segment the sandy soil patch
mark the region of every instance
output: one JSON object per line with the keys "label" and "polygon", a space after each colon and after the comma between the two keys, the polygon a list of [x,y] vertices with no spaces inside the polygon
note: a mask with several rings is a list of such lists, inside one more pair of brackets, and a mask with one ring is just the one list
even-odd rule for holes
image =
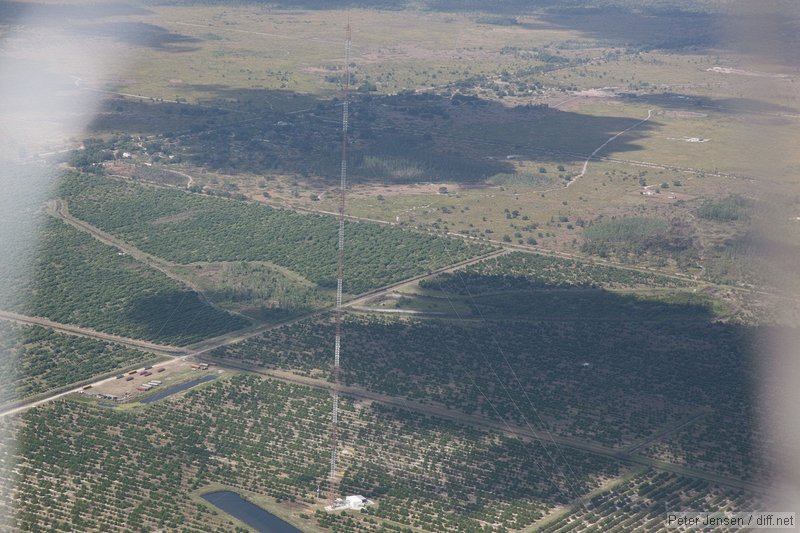
{"label": "sandy soil patch", "polygon": [[633,191],[628,194],[631,196],[638,196],[646,198],[648,201],[662,203],[673,203],[680,200],[687,201],[693,199],[694,196],[684,193],[674,191],[670,188],[669,190],[663,190],[659,193],[654,188],[647,188],[637,191]]}
{"label": "sandy soil patch", "polygon": [[786,79],[790,77],[784,74],[770,73],[766,73],[726,67],[712,67],[705,70],[711,72],[725,74],[732,74],[745,76],[758,77],[773,78]]}
{"label": "sandy soil patch", "polygon": [[707,117],[707,114],[705,113],[686,111],[663,111],[664,116],[672,118],[700,118]]}
{"label": "sandy soil patch", "polygon": [[672,137],[667,137],[668,140],[685,142],[690,143],[706,143],[711,140],[707,138],[695,137],[678,137],[680,138]]}
{"label": "sandy soil patch", "polygon": [[601,98],[614,98],[618,96],[616,92],[617,87],[604,87],[602,88],[593,88],[580,91],[573,93],[574,96],[582,97]]}

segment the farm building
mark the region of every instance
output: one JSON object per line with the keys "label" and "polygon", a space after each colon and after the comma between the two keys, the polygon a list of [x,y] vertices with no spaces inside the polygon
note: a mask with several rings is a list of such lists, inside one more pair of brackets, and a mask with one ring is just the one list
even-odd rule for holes
{"label": "farm building", "polygon": [[374,503],[374,502],[360,495],[350,495],[343,499],[338,499],[331,505],[326,507],[326,510],[330,511],[349,510],[359,510]]}

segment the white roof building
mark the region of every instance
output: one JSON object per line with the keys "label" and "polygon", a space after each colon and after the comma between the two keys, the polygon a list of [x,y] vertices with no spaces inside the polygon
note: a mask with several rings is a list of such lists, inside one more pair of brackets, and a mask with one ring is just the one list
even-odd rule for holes
{"label": "white roof building", "polygon": [[351,495],[343,499],[337,499],[334,504],[326,507],[326,510],[331,511],[348,510],[346,509],[355,510],[359,510],[374,503],[373,501],[360,495]]}
{"label": "white roof building", "polygon": [[346,497],[346,502],[350,508],[356,508],[364,506],[369,504],[369,500],[361,495],[352,495]]}

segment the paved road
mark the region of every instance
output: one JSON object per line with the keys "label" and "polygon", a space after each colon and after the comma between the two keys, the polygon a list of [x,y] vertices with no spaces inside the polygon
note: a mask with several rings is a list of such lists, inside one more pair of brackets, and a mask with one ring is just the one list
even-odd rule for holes
{"label": "paved road", "polygon": [[660,431],[638,443],[632,445],[625,449],[624,453],[630,455],[639,451],[656,442],[660,441],[673,434],[679,430],[710,414],[712,409],[705,407],[701,407],[683,419],[676,422],[664,428]]}
{"label": "paved road", "polygon": [[[641,456],[636,451],[693,422],[706,413],[698,413],[625,450],[616,450],[596,443],[555,435],[451,410],[444,406],[420,403],[380,394],[354,387],[341,387],[340,392],[348,395],[461,422],[530,440],[536,439],[545,443],[549,442],[630,463],[637,464],[696,478],[731,487],[758,492],[768,492],[767,488],[745,481]],[[331,306],[278,324],[256,326],[183,347],[166,346],[135,339],[130,339],[71,325],[57,323],[47,319],[0,311],[0,318],[26,324],[35,324],[71,334],[102,339],[175,357],[156,366],[171,365],[192,355],[208,357],[207,353],[219,347],[239,342],[278,328],[330,312]],[[82,230],[167,274],[169,264],[140,251],[92,226],[70,216],[63,202],[50,205],[53,214]],[[448,272],[488,258],[510,253],[507,245],[500,250],[454,264],[364,293],[344,304],[345,307],[361,305],[370,299],[444,272]],[[235,365],[228,360],[219,362],[227,366],[258,372],[275,378],[329,390],[332,385],[328,382],[296,375],[286,371],[257,369]],[[37,400],[21,404],[0,413],[0,417],[16,414],[76,392],[82,388],[75,388]],[[95,386],[114,380],[113,376],[91,384]]]}
{"label": "paved road", "polygon": [[[111,382],[116,381],[117,377],[113,375],[108,377],[94,382],[88,385],[75,387],[52,395],[47,397],[32,401],[20,403],[10,408],[0,411],[0,418],[17,414],[71,394],[80,392],[86,388],[93,388]],[[178,357],[150,365],[155,369],[173,365],[193,354],[187,354]],[[137,372],[144,370],[144,366],[136,369]]]}
{"label": "paved road", "polygon": [[[109,341],[149,351],[161,355],[167,355],[176,358],[156,366],[171,364],[187,357],[204,354],[217,348],[246,340],[270,330],[283,327],[331,312],[334,307],[328,307],[276,324],[270,324],[251,327],[182,347],[163,345],[141,340],[127,338],[73,325],[59,323],[40,317],[32,317],[0,310],[0,319],[46,327],[65,333]],[[426,278],[431,277],[492,257],[507,253],[504,249],[453,264],[364,293],[343,304],[343,308],[360,304],[371,298],[384,294]],[[59,392],[38,400],[23,403],[4,411],[0,411],[0,417],[20,412],[62,397],[82,389],[78,387],[64,392]],[[94,382],[92,386],[103,384],[116,378],[112,377]]]}
{"label": "paved road", "polygon": [[[288,326],[307,319],[323,315],[332,311],[335,307],[331,306],[276,324],[255,326],[210,339],[204,340],[186,347],[199,355],[220,347],[242,341],[264,333],[270,330]],[[443,267],[439,269],[378,288],[359,295],[343,304],[343,308],[362,305],[374,297],[386,294],[398,289],[415,283],[423,279],[429,278],[446,272],[450,272],[468,265],[482,261],[489,258],[502,255],[509,252],[503,249]]]}
{"label": "paved road", "polygon": [[[346,386],[339,384],[338,389],[340,394],[361,399],[462,423],[530,441],[538,441],[548,448],[557,445],[586,452],[620,461],[649,467],[711,482],[728,487],[762,493],[769,493],[771,489],[758,484],[680,465],[671,464],[621,450],[607,447],[597,443],[570,437],[555,435],[545,431],[532,430],[528,427],[468,414],[450,409],[443,405],[434,403],[423,403],[373,392],[360,387]],[[298,375],[288,371],[269,369],[234,363],[226,359],[203,357],[204,360],[216,362],[220,366],[257,373],[284,381],[329,391],[333,388],[333,384],[327,381]],[[684,427],[706,413],[699,413],[675,427],[671,427],[651,437],[646,443],[650,444],[680,427]]]}

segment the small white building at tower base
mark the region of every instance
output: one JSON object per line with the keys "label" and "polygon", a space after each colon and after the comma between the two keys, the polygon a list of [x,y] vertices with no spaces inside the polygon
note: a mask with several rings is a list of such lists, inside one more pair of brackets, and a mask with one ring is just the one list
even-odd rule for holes
{"label": "small white building at tower base", "polygon": [[350,495],[343,499],[341,498],[336,499],[333,504],[325,507],[326,511],[357,510],[359,510],[367,506],[375,504],[374,502],[360,495]]}

